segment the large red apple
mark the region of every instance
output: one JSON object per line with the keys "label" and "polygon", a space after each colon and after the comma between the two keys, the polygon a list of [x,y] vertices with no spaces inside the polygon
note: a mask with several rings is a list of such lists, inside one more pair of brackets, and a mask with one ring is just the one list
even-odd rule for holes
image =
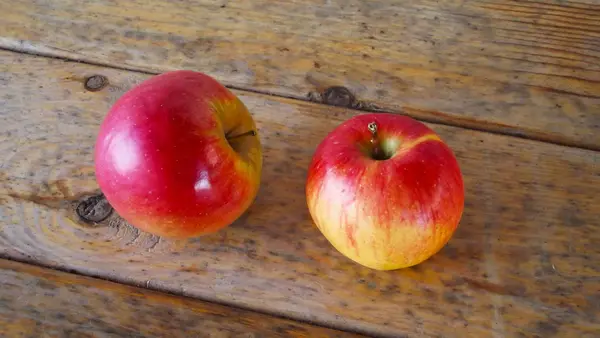
{"label": "large red apple", "polygon": [[319,145],[310,164],[306,186],[306,194],[309,211],[318,228],[334,247],[345,256],[362,265],[379,270],[392,270],[411,266],[421,263],[439,251],[451,238],[461,218],[464,205],[464,190],[461,172],[454,154],[444,141],[423,123],[402,115],[385,113],[371,113],[356,116],[344,122],[331,132]]}
{"label": "large red apple", "polygon": [[131,224],[149,233],[170,237],[191,237],[217,231],[227,226],[243,214],[252,203],[258,191],[262,166],[262,149],[253,118],[242,102],[230,91],[214,79],[204,74],[191,71],[174,71],[152,77],[124,94],[114,105],[103,122],[97,140],[95,154],[96,177],[100,187],[109,202],[120,215]]}

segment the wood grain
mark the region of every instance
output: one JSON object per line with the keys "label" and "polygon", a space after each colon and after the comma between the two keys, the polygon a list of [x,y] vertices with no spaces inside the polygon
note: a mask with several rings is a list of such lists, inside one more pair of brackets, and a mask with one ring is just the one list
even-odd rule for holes
{"label": "wood grain", "polygon": [[6,260],[0,260],[0,281],[2,285],[0,292],[0,336],[7,337],[201,337],[358,337],[355,335],[246,311],[115,283],[42,268]]}
{"label": "wood grain", "polygon": [[[404,112],[427,120],[537,139],[562,144],[600,150],[600,5],[597,1],[437,0],[400,1],[324,0],[296,1],[184,0],[173,3],[160,0],[124,1],[27,0],[17,2],[0,0],[0,47],[58,56],[119,67],[156,72],[178,69],[193,69],[208,73],[231,86],[305,99],[309,93],[321,93],[331,86],[346,86],[357,99],[353,106]],[[322,95],[311,95],[312,99],[322,100]]]}
{"label": "wood grain", "polygon": [[[356,265],[336,252],[310,221],[304,195],[305,174],[317,143],[332,129],[357,111],[241,91],[236,92],[254,115],[265,148],[263,182],[256,202],[238,222],[218,234],[186,241],[167,240],[141,233],[120,221],[115,214],[97,226],[82,223],[73,211],[79,199],[98,192],[93,169],[93,147],[99,124],[116,98],[148,75],[0,51],[1,88],[0,93],[0,155],[1,159],[0,255],[122,282],[303,320],[370,335],[393,336],[497,337],[508,336],[556,336],[593,337],[600,329],[600,265],[599,231],[600,153],[436,124],[429,124],[454,149],[464,174],[466,190],[466,210],[456,235],[441,252],[417,267],[391,272],[378,272]],[[84,79],[93,75],[105,75],[110,85],[94,93],[84,89]]]}

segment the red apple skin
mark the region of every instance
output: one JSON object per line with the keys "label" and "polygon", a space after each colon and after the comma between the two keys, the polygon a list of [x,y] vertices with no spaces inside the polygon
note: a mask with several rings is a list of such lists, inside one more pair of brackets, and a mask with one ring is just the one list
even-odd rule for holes
{"label": "red apple skin", "polygon": [[214,79],[204,74],[191,71],[174,71],[152,77],[127,92],[114,104],[102,124],[98,136],[95,151],[96,178],[102,192],[121,217],[140,229],[159,236],[184,238],[215,232],[227,226],[243,214],[252,203],[259,189],[262,164],[262,150],[258,134],[226,139],[225,135],[234,136],[257,130],[252,117],[242,102],[230,91]]}
{"label": "red apple skin", "polygon": [[[457,161],[452,151],[435,132],[422,123],[406,116],[387,113],[371,113],[356,116],[344,122],[327,135],[317,148],[309,168],[306,186],[306,194],[309,211],[317,227],[335,248],[345,256],[362,265],[377,270],[392,270],[413,266],[426,260],[439,251],[450,239],[457,228],[462,215],[464,204],[464,189],[462,175]],[[377,139],[387,146],[391,159],[377,160],[371,156],[373,135],[367,126],[373,122],[377,125]]]}

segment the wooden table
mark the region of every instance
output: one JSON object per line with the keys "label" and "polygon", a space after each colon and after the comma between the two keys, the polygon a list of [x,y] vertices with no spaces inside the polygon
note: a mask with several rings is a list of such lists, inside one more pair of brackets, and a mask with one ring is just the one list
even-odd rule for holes
{"label": "wooden table", "polygon": [[[315,1],[139,0],[88,1],[2,0],[0,10],[0,254],[0,337],[84,337],[286,336],[485,337],[600,337],[600,73],[600,3],[596,0],[522,0]],[[98,127],[112,103],[129,88],[154,74],[175,69],[191,69],[211,74],[234,90],[254,114],[265,148],[263,183],[258,198],[241,220],[215,235],[184,241],[168,240],[137,231],[114,215],[95,225],[86,224],[75,214],[78,203],[100,193],[94,176],[92,152]],[[380,273],[354,264],[332,248],[310,220],[303,195],[306,171],[315,147],[331,129],[363,110],[388,111],[410,115],[428,123],[456,151],[467,186],[465,212],[457,233],[442,251],[417,267]],[[92,75],[105,79],[89,86]]]}

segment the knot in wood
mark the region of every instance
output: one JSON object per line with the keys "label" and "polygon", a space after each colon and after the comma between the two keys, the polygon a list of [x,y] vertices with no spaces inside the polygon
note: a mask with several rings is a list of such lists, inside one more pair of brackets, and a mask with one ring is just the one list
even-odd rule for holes
{"label": "knot in wood", "polygon": [[98,223],[104,220],[111,215],[113,209],[102,193],[98,195],[94,196],[81,200],[76,209],[77,214],[84,222],[89,223]]}
{"label": "knot in wood", "polygon": [[108,78],[102,75],[94,75],[89,77],[85,79],[84,85],[85,89],[89,91],[98,91],[102,89],[108,85]]}
{"label": "knot in wood", "polygon": [[323,93],[323,98],[322,96],[323,103],[337,106],[348,107],[352,107],[355,105],[356,99],[354,95],[346,88],[341,86],[334,86],[326,89]]}

